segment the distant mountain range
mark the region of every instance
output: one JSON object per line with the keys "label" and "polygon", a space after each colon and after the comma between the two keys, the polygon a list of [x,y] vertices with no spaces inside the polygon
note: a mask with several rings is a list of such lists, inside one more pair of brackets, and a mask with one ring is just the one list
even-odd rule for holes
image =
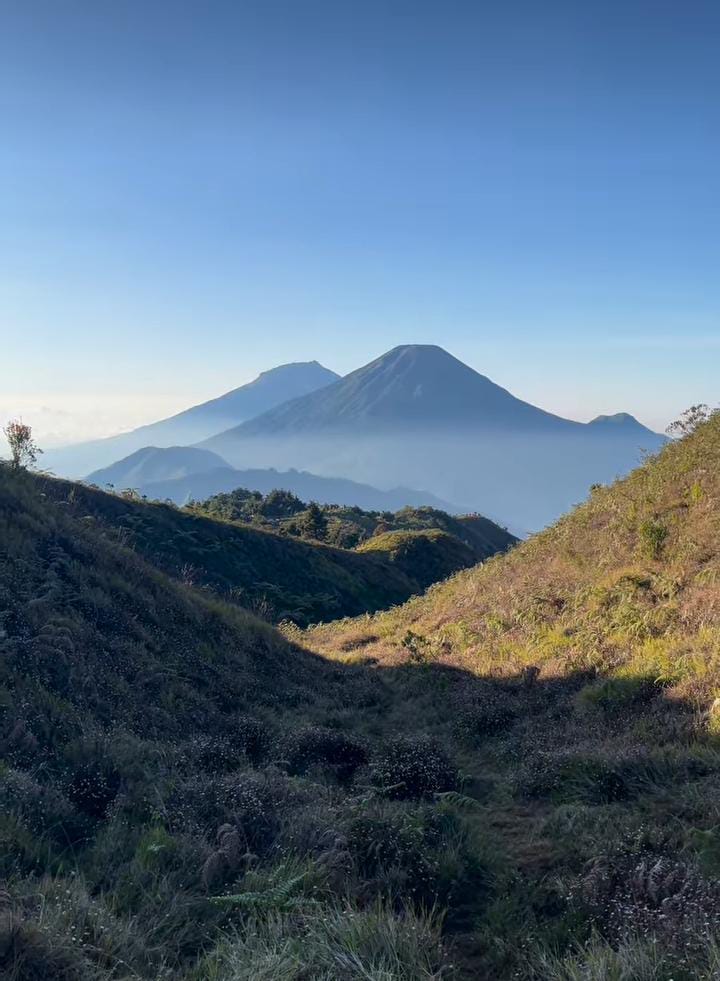
{"label": "distant mountain range", "polygon": [[504,524],[519,535],[541,527],[584,498],[591,483],[609,481],[638,464],[643,450],[657,451],[666,441],[629,415],[600,417],[588,425],[565,419],[526,403],[434,345],[400,346],[328,387],[277,407],[241,425],[204,441],[201,446],[219,453],[231,463],[258,466],[301,466],[319,474],[341,474],[362,482],[422,486],[446,500],[463,503]]}
{"label": "distant mountain range", "polygon": [[143,447],[169,447],[193,444],[263,413],[286,401],[305,395],[339,380],[340,376],[315,361],[284,364],[262,373],[253,381],[214,399],[192,407],[171,417],[116,436],[48,451],[42,460],[45,466],[61,476],[80,477],[97,468],[105,466]]}
{"label": "distant mountain range", "polygon": [[86,481],[102,488],[110,486],[117,490],[131,488],[153,500],[170,500],[182,506],[192,500],[203,500],[215,494],[228,492],[240,487],[265,494],[275,489],[289,490],[304,501],[312,500],[325,504],[354,505],[370,511],[396,511],[407,506],[430,506],[454,515],[465,510],[430,493],[403,487],[384,490],[343,478],[324,477],[298,470],[280,471],[272,469],[236,470],[214,452],[194,447],[177,447],[165,448],[145,447],[111,466],[91,473]]}
{"label": "distant mountain range", "polygon": [[[599,417],[586,424],[559,417],[520,399],[435,345],[404,345],[342,378],[315,362],[285,365],[262,374],[255,382],[168,419],[118,437],[47,453],[43,462],[60,475],[88,474],[95,483],[132,486],[152,497],[167,497],[179,502],[233,489],[237,484],[265,492],[280,482],[303,499],[395,509],[406,504],[428,503],[448,511],[475,510],[521,534],[544,526],[587,495],[590,485],[614,480],[636,466],[645,451],[655,452],[667,441],[626,413]],[[96,472],[123,457],[120,470]],[[194,454],[183,455],[178,448],[192,444]],[[385,504],[376,502],[382,493],[393,495]],[[173,450],[158,458],[159,449]],[[144,456],[132,457],[142,447]]]}

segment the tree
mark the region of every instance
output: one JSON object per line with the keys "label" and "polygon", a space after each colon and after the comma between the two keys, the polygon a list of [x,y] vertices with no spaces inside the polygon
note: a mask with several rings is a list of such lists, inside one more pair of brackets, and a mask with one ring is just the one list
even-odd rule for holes
{"label": "tree", "polygon": [[316,502],[310,502],[306,511],[302,519],[302,531],[304,536],[321,541],[326,538],[328,526],[327,519],[319,506]]}
{"label": "tree", "polygon": [[36,444],[33,438],[31,427],[20,420],[12,420],[4,427],[3,431],[9,445],[11,453],[11,465],[13,469],[17,470],[35,465],[38,455],[43,452]]}
{"label": "tree", "polygon": [[707,404],[701,403],[700,404],[692,405],[681,414],[680,418],[671,423],[666,430],[667,434],[673,437],[683,437],[688,435],[694,431],[699,425],[707,421],[717,410],[711,410]]}

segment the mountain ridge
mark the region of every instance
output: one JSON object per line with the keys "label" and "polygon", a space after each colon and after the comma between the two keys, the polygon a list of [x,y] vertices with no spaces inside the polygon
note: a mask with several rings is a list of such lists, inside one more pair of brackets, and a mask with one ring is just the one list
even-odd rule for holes
{"label": "mountain ridge", "polygon": [[[277,489],[290,490],[302,499],[328,504],[356,505],[372,510],[398,510],[405,506],[431,506],[450,513],[466,512],[470,509],[445,501],[431,493],[400,486],[383,490],[342,477],[322,476],[295,469],[284,471],[272,468],[239,470],[232,467],[217,454],[197,447],[175,447],[167,448],[145,447],[110,466],[89,474],[85,482],[102,487],[111,486],[116,490],[133,489],[153,500],[170,500],[179,505],[240,488],[266,493]],[[178,465],[174,459],[176,449],[180,454],[180,460],[197,457],[204,465],[199,470],[176,476]]]}
{"label": "mountain ridge", "polygon": [[190,445],[276,406],[284,401],[301,396],[338,380],[340,376],[315,361],[282,364],[262,372],[253,380],[222,395],[186,409],[169,417],[114,436],[46,451],[44,464],[60,476],[79,478],[90,472],[111,464],[120,457],[154,443],[160,446]]}

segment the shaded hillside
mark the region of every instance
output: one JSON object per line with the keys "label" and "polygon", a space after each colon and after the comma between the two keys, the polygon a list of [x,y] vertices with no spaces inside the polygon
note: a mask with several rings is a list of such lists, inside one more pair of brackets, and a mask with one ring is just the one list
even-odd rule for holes
{"label": "shaded hillside", "polygon": [[274,620],[290,619],[298,623],[316,622],[344,615],[351,615],[395,604],[422,590],[422,586],[378,556],[369,556],[285,537],[254,528],[227,523],[162,504],[129,499],[65,481],[37,478],[48,498],[62,504],[75,518],[94,525],[109,540],[133,548],[152,564],[184,582],[211,589]]}
{"label": "shaded hillside", "polygon": [[[358,980],[372,976],[439,979],[443,976],[439,918],[418,908],[399,911],[375,872],[336,844],[362,832],[349,783],[369,759],[371,740],[342,733],[338,721],[361,706],[382,706],[383,688],[357,671],[341,672],[289,644],[273,629],[241,611],[164,577],[127,547],[111,542],[78,502],[56,493],[63,485],[0,469],[0,877],[0,976],[17,981],[85,981],[297,977],[285,954],[290,944],[305,976]],[[412,819],[412,809],[398,803],[392,813]]]}
{"label": "shaded hillside", "polygon": [[615,479],[641,463],[643,451],[657,451],[666,439],[633,422],[583,424],[563,419],[522,401],[436,346],[412,345],[397,348],[327,388],[288,403],[202,443],[203,447],[218,453],[234,465],[300,467],[322,474],[336,474],[372,484],[420,486],[444,499],[459,502],[507,526],[516,534],[537,530],[586,497],[591,484]]}
{"label": "shaded hillside", "polygon": [[238,488],[265,493],[278,489],[288,490],[305,500],[362,507],[373,510],[395,510],[407,506],[431,506],[455,513],[459,508],[429,493],[400,486],[389,490],[382,490],[339,477],[324,477],[298,470],[283,471],[274,469],[234,470],[216,454],[196,447],[176,447],[166,448],[146,447],[106,468],[91,473],[86,481],[104,487],[110,484],[117,489],[131,488],[152,500],[169,500],[181,505],[234,491]]}
{"label": "shaded hillside", "polygon": [[20,730],[30,732],[35,749],[53,737],[43,723],[37,728],[38,697],[58,728],[69,737],[92,723],[114,724],[149,735],[213,730],[223,711],[216,694],[222,688],[234,713],[258,699],[275,699],[277,670],[290,687],[313,677],[311,660],[298,654],[266,625],[237,607],[225,606],[162,575],[134,550],[105,534],[90,508],[115,503],[112,498],[78,490],[75,485],[11,473],[0,466],[0,627],[2,706],[6,750],[29,742]]}
{"label": "shaded hillside", "polygon": [[47,451],[45,465],[58,475],[79,478],[137,450],[147,446],[166,447],[186,445],[199,441],[269,410],[287,400],[299,397],[338,380],[339,376],[315,361],[282,365],[262,373],[253,381],[216,398],[183,411],[171,417],[116,436]]}

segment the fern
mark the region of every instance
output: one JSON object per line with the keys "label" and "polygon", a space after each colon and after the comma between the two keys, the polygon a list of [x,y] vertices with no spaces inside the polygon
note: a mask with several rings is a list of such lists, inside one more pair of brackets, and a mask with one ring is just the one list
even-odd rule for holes
{"label": "fern", "polygon": [[248,892],[224,896],[213,897],[211,901],[216,905],[226,907],[238,907],[253,910],[284,912],[303,906],[312,905],[317,905],[317,901],[308,897],[295,895],[307,878],[311,870],[307,870],[300,874],[283,879],[280,878],[285,870],[284,864],[274,872],[273,879],[278,880],[272,883],[264,892]]}
{"label": "fern", "polygon": [[471,811],[481,810],[482,806],[478,800],[455,791],[446,791],[448,792],[436,793],[434,796],[435,800],[442,804],[462,810]]}

